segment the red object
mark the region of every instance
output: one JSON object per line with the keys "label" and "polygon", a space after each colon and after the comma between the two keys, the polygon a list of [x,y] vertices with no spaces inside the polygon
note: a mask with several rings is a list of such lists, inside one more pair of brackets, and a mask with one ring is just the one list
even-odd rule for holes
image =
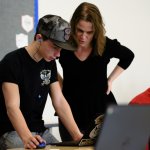
{"label": "red object", "polygon": [[[129,105],[135,104],[138,105],[150,105],[150,88],[147,89],[147,90],[142,93],[138,95],[129,102]],[[150,144],[150,139],[147,145],[145,150],[149,150]]]}
{"label": "red object", "polygon": [[147,90],[140,94],[136,96],[136,97],[131,100],[129,104],[136,104],[143,105],[141,104],[146,105],[150,105],[150,88],[147,89]]}
{"label": "red object", "polygon": [[149,146],[148,143],[145,150],[149,150]]}

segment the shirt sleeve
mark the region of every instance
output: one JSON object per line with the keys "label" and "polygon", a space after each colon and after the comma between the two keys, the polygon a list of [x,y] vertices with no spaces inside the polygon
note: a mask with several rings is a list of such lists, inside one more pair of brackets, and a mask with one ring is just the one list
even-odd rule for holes
{"label": "shirt sleeve", "polygon": [[57,70],[56,61],[54,59],[52,62],[52,66],[51,75],[50,84],[55,82],[58,81],[57,74]]}
{"label": "shirt sleeve", "polygon": [[118,66],[119,66],[124,69],[127,69],[130,65],[134,58],[134,54],[131,50],[124,46],[119,43],[116,39],[112,40],[108,38],[106,38],[106,49],[104,49],[108,52],[106,52],[109,57],[111,58],[115,57],[113,58],[117,58],[119,59]]}
{"label": "shirt sleeve", "polygon": [[8,59],[7,58],[3,59],[0,63],[0,68],[1,72],[0,79],[1,82],[8,82],[12,83],[19,84],[19,81],[21,72],[21,68],[19,63],[17,63],[17,61],[12,60],[14,59]]}

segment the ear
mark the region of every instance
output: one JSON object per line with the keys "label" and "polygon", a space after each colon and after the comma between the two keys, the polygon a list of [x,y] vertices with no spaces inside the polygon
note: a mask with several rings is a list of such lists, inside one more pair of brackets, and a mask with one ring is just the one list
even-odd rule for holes
{"label": "ear", "polygon": [[42,40],[40,39],[42,39],[42,35],[41,34],[37,34],[36,36],[36,40],[39,44]]}

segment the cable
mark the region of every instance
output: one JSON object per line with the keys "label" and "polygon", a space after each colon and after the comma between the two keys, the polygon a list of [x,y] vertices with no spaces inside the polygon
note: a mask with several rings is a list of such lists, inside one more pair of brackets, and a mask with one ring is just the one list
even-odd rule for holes
{"label": "cable", "polygon": [[35,54],[33,56],[33,58],[37,61],[35,62],[40,62],[36,59],[35,55],[39,50],[41,45],[41,39],[39,39],[40,44],[39,48]]}

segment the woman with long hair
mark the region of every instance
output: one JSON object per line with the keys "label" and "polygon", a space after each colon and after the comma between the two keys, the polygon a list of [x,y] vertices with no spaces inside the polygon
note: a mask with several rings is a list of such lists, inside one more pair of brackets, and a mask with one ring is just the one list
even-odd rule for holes
{"label": "woman with long hair", "polygon": [[[96,113],[100,113],[104,114],[106,109],[109,104],[117,104],[116,100],[111,91],[112,84],[115,79],[130,65],[134,57],[133,52],[126,47],[122,45],[115,39],[111,39],[105,36],[106,31],[105,30],[103,20],[101,14],[99,10],[95,5],[90,3],[84,2],[78,6],[73,14],[70,22],[71,26],[71,31],[70,35],[69,42],[76,47],[78,51],[74,52],[66,51],[61,51],[59,61],[62,67],[63,71],[63,80],[58,72],[58,79],[64,95],[70,106],[75,120],[81,132],[84,133],[87,127]],[[59,119],[59,128],[60,134],[62,141],[69,141],[73,140]],[[107,65],[112,57],[119,59],[119,62],[109,76],[107,78]]]}

